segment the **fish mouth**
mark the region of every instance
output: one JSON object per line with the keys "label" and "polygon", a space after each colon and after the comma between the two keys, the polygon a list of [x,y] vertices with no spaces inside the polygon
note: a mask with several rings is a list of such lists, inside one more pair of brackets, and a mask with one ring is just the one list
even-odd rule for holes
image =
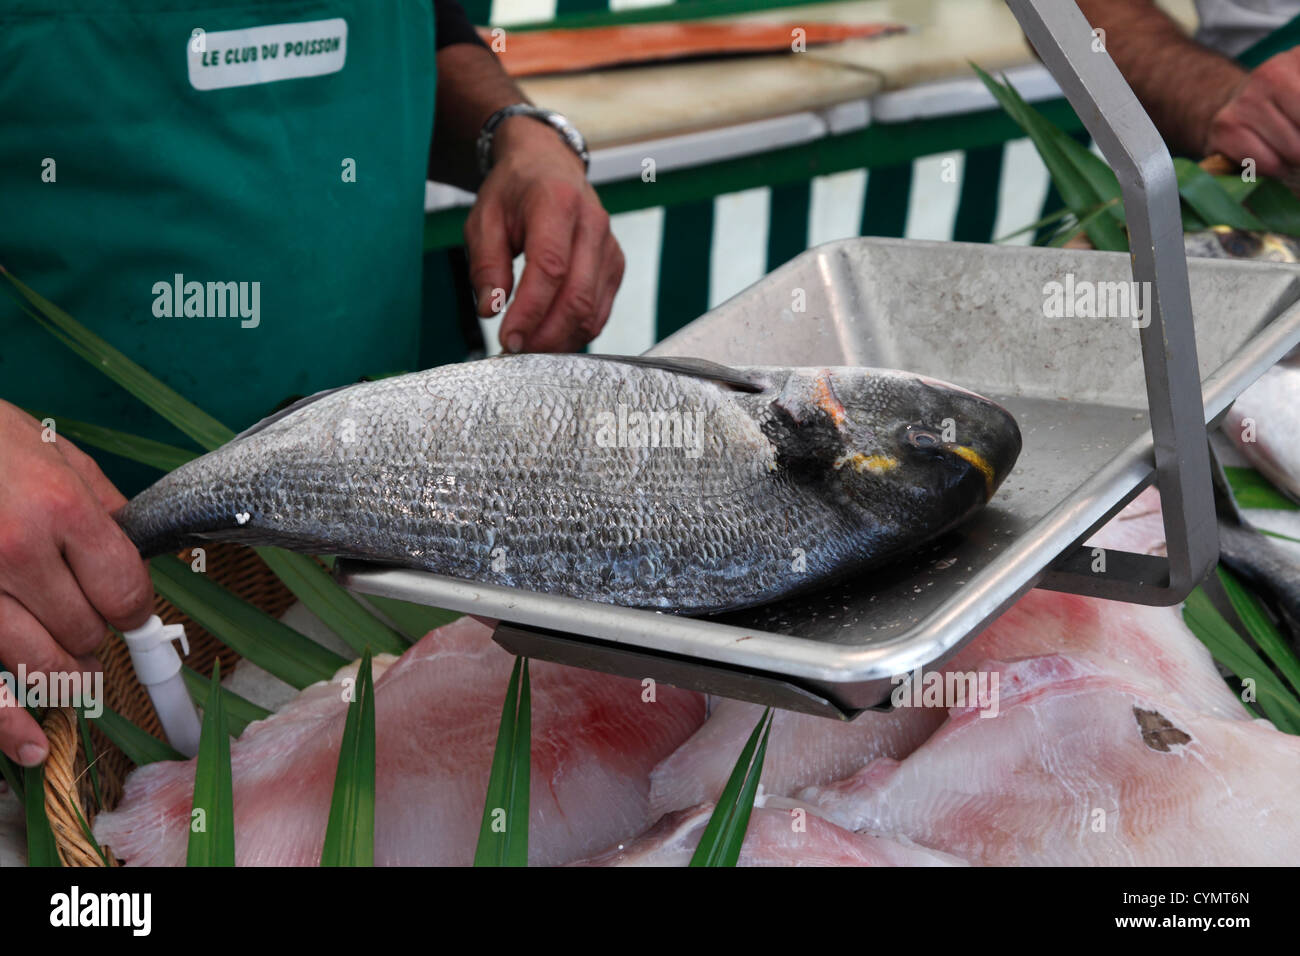
{"label": "fish mouth", "polygon": [[952,444],[946,446],[948,451],[971,464],[982,477],[984,482],[985,496],[985,503],[992,499],[998,483],[993,466],[989,462],[981,453],[971,446]]}
{"label": "fish mouth", "polygon": [[989,502],[1014,466],[1022,449],[1022,437],[1017,423],[1011,413],[999,404],[977,395],[978,407],[966,415],[968,433],[974,431],[966,441],[945,443],[944,448],[947,453],[965,462],[981,481],[985,503]]}

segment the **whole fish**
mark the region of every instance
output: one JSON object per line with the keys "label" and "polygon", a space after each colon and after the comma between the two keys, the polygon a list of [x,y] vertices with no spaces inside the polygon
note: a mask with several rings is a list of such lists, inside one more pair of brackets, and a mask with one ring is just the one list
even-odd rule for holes
{"label": "whole fish", "polygon": [[1300,650],[1300,564],[1286,551],[1252,524],[1244,519],[1234,523],[1221,516],[1219,521],[1220,561],[1238,575],[1250,582],[1279,619],[1293,646]]}
{"label": "whole fish", "polygon": [[1218,225],[1200,231],[1184,233],[1185,254],[1190,257],[1231,259],[1244,259],[1273,262],[1300,263],[1300,241],[1290,236],[1277,233],[1244,230],[1226,226]]}
{"label": "whole fish", "polygon": [[698,359],[619,358],[579,355],[516,355],[460,364],[333,390],[303,400],[162,478],[119,511],[119,522],[146,557],[209,538],[393,563],[478,581],[630,606],[699,613],[749,606],[782,597],[913,549],[959,524],[987,502],[1019,456],[1021,440],[1015,421],[1005,409],[967,390],[908,373],[858,368],[728,368]]}
{"label": "whole fish", "polygon": [[[1277,539],[1268,537],[1245,516],[1237,504],[1227,478],[1216,458],[1212,463],[1212,476],[1219,535],[1221,563],[1253,585],[1257,594],[1271,610],[1293,645],[1300,648],[1300,563],[1294,556],[1294,549],[1284,549]],[[1224,613],[1230,620],[1235,616]]]}
{"label": "whole fish", "polygon": [[1300,435],[1300,350],[1297,350],[1266,372],[1237,398],[1224,419],[1222,429],[1246,459],[1274,485],[1294,501],[1300,503],[1300,451],[1297,440]]}

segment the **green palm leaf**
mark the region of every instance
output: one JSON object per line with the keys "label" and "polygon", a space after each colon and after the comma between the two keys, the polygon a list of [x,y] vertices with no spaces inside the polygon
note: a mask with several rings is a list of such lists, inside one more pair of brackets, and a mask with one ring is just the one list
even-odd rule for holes
{"label": "green palm leaf", "polygon": [[108,739],[123,752],[134,765],[143,766],[153,762],[168,760],[184,761],[185,757],[165,742],[151,735],[105,705],[99,717],[89,718]]}
{"label": "green palm leaf", "polygon": [[58,855],[54,837],[46,812],[44,774],[42,766],[23,768],[24,785],[23,789],[27,842],[27,858],[29,866],[50,867],[62,866],[62,862]]}
{"label": "green palm leaf", "polygon": [[371,654],[367,648],[362,657],[355,684],[355,694],[349,705],[340,751],[321,861],[321,866],[374,866],[374,847],[376,767],[375,707]]}
{"label": "green palm leaf", "polygon": [[325,570],[309,557],[276,548],[261,547],[256,549],[262,559],[299,600],[338,635],[359,655],[369,647],[378,652],[400,655],[410,645],[400,635],[379,620],[352,595],[333,581]]}
{"label": "green palm leaf", "polygon": [[[1080,145],[1025,102],[1007,81],[999,82],[975,64],[971,64],[984,85],[1008,114],[1026,133],[1034,143],[1064,201],[1080,220],[1111,200],[1118,200],[1120,195],[1118,181],[1105,162]],[[1117,204],[1108,208],[1112,214],[1091,218],[1085,230],[1095,248],[1116,251],[1128,251],[1128,241],[1121,224],[1122,215]]]}
{"label": "green palm leaf", "polygon": [[327,680],[348,661],[262,611],[246,603],[220,585],[171,556],[163,556],[150,561],[150,570],[155,589],[174,605],[243,657],[299,690],[320,680]]}
{"label": "green palm leaf", "polygon": [[190,831],[186,864],[191,867],[206,866],[235,866],[235,850],[233,786],[229,737],[225,719],[220,683],[220,664],[218,660],[214,665],[209,693],[204,711],[199,750],[196,760]]}
{"label": "green palm leaf", "polygon": [[1235,611],[1251,637],[1295,691],[1300,692],[1300,661],[1284,640],[1257,597],[1250,592],[1235,575],[1221,564],[1217,569],[1218,577]]}
{"label": "green palm leaf", "polygon": [[1202,588],[1198,587],[1188,598],[1183,609],[1184,620],[1193,634],[1205,644],[1215,659],[1239,678],[1254,682],[1258,704],[1265,714],[1279,729],[1292,734],[1300,733],[1300,702],[1246,642],[1218,612]]}
{"label": "green palm leaf", "polygon": [[[232,737],[238,738],[249,724],[269,717],[272,713],[224,687],[221,690],[228,731]],[[191,668],[183,667],[181,673],[189,693],[197,704],[201,704],[209,690],[209,680]]]}
{"label": "green palm leaf", "polygon": [[1230,487],[1239,506],[1243,508],[1282,510],[1298,510],[1300,506],[1283,495],[1258,471],[1247,467],[1225,466],[1224,470]]}
{"label": "green palm leaf", "polygon": [[197,457],[199,453],[115,430],[71,419],[30,410],[24,410],[39,421],[54,420],[57,434],[69,438],[83,446],[96,448],[167,472]]}
{"label": "green palm leaf", "polygon": [[527,658],[517,658],[510,679],[503,709],[474,862],[474,866],[526,866],[528,859],[528,831],[530,816],[531,693]]}
{"label": "green palm leaf", "polygon": [[41,296],[1,267],[0,273],[33,308],[24,309],[31,317],[79,356],[117,383],[207,450],[214,449],[229,440],[235,433],[168,387],[62,310]]}
{"label": "green palm leaf", "polygon": [[762,772],[772,722],[772,709],[767,707],[744,747],[712,814],[690,863],[691,867],[735,867],[743,844]]}
{"label": "green palm leaf", "polygon": [[1174,164],[1181,197],[1196,213],[1204,221],[1212,225],[1223,225],[1245,230],[1262,231],[1266,228],[1263,223],[1230,194],[1217,180],[1193,161],[1183,158],[1174,158]]}
{"label": "green palm leaf", "polygon": [[367,595],[364,601],[372,605],[402,631],[409,641],[414,642],[419,640],[428,633],[463,616],[460,612],[449,611],[376,595]]}

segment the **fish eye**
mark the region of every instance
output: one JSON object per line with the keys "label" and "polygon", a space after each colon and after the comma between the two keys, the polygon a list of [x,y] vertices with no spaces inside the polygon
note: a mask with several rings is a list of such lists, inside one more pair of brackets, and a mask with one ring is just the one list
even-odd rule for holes
{"label": "fish eye", "polygon": [[905,440],[914,447],[926,449],[934,447],[941,443],[940,437],[933,432],[914,426],[910,426],[905,433]]}

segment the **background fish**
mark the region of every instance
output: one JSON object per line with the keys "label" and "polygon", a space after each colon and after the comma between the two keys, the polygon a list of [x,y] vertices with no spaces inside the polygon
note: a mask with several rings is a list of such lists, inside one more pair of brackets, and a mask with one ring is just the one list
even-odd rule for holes
{"label": "background fish", "polygon": [[1238,397],[1224,419],[1222,429],[1246,459],[1281,491],[1300,504],[1300,350],[1296,350],[1268,371]]}
{"label": "background fish", "polygon": [[868,369],[726,368],[699,360],[520,355],[455,365],[321,393],[270,417],[221,448],[170,473],[123,508],[118,521],[146,556],[204,538],[270,545],[388,562],[486,582],[625,605],[698,613],[752,605],[793,593],[910,549],[952,528],[986,503],[1017,459],[1022,439],[1009,412],[964,389],[906,373]]}
{"label": "background fish", "polygon": [[1219,225],[1199,231],[1184,234],[1185,255],[1195,257],[1233,259],[1248,259],[1264,261],[1295,263],[1300,262],[1300,241],[1292,237],[1278,233],[1250,231]]}

